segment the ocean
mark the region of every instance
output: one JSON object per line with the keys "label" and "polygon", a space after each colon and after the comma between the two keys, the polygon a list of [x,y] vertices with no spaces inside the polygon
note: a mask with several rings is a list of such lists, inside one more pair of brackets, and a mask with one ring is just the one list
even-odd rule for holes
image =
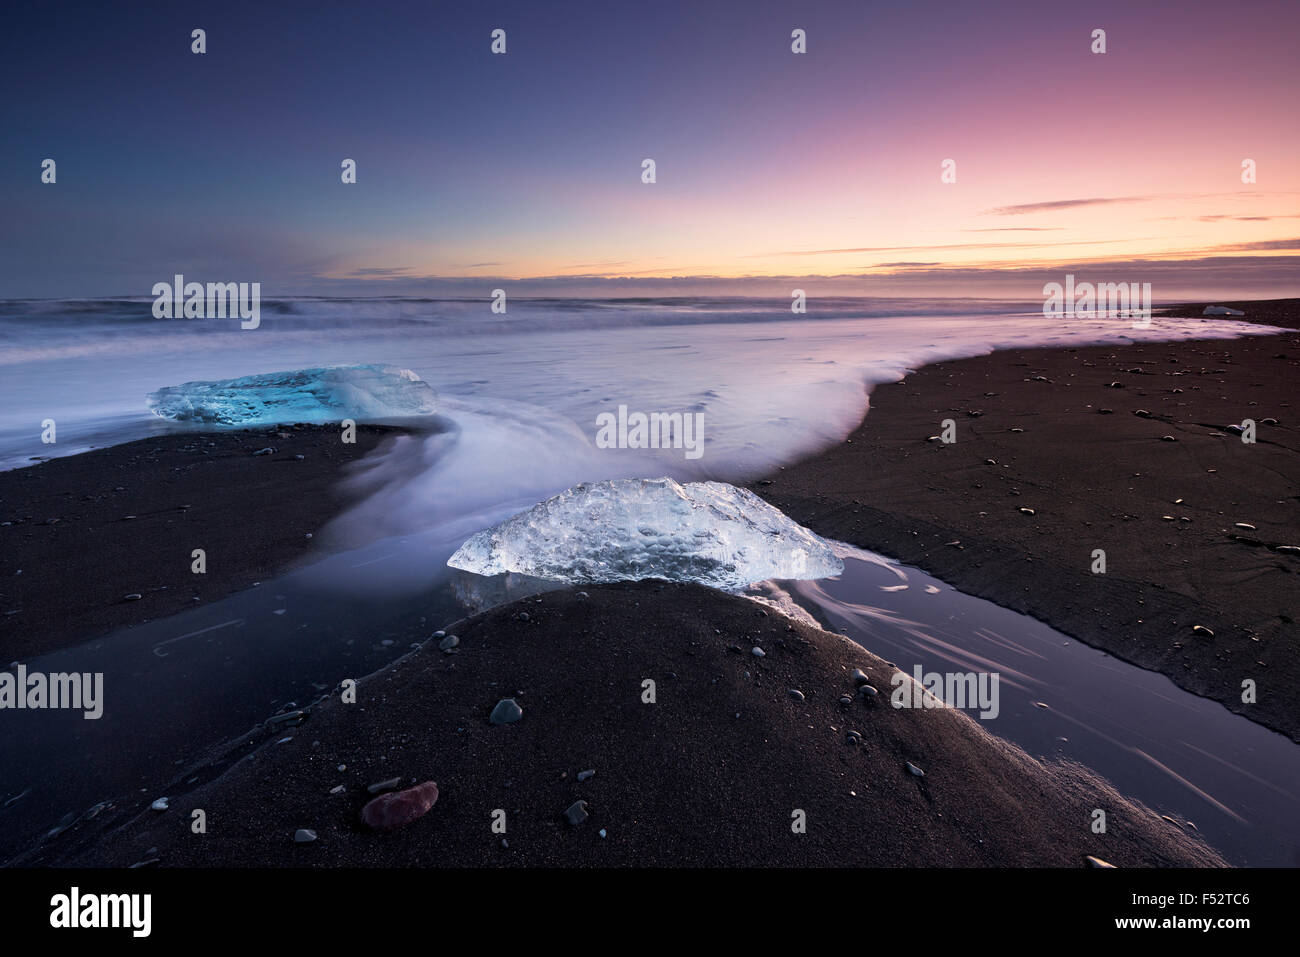
{"label": "ocean", "polygon": [[[806,315],[792,316],[789,300],[738,298],[582,300],[552,299],[509,300],[506,314],[493,314],[489,300],[271,298],[262,302],[260,326],[245,330],[232,319],[154,319],[151,298],[0,301],[0,469],[147,436],[169,425],[149,412],[146,395],[167,386],[303,368],[355,364],[387,364],[412,370],[437,390],[443,429],[437,466],[444,505],[481,508],[493,497],[535,501],[581,480],[650,474],[735,481],[760,474],[841,441],[866,412],[869,389],[930,361],[983,354],[998,348],[1227,337],[1268,330],[1232,321],[1151,320],[1144,330],[1125,319],[1047,319],[1039,304],[965,300],[813,298]],[[597,416],[622,406],[645,413],[702,413],[703,455],[689,459],[679,450],[600,449],[596,446]],[[57,443],[42,444],[42,422],[56,422]]]}

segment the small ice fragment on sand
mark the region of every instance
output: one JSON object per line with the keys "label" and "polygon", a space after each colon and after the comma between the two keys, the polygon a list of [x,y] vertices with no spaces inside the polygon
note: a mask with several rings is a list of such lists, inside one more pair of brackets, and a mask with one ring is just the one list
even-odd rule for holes
{"label": "small ice fragment on sand", "polygon": [[1204,310],[1203,315],[1208,316],[1245,316],[1245,312],[1221,306],[1207,306]]}
{"label": "small ice fragment on sand", "polygon": [[491,712],[490,720],[493,725],[500,725],[512,723],[521,719],[523,715],[523,710],[513,698],[506,698],[500,700]]}
{"label": "small ice fragment on sand", "polygon": [[383,792],[396,790],[400,785],[401,781],[401,777],[394,777],[369,785],[367,789],[370,794],[378,794]]}
{"label": "small ice fragment on sand", "polygon": [[588,819],[587,802],[579,800],[570,805],[564,812],[564,816],[570,825],[575,826],[580,825]]}

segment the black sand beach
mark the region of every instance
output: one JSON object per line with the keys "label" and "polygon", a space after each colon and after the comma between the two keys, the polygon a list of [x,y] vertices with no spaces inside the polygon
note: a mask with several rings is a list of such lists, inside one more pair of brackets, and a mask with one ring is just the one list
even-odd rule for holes
{"label": "black sand beach", "polygon": [[[333,697],[310,710],[304,723],[285,731],[213,782],[172,800],[166,813],[146,810],[128,826],[80,849],[95,833],[93,822],[77,826],[28,863],[127,866],[149,860],[164,866],[933,866],[1085,866],[1089,854],[1118,866],[1221,865],[1193,834],[1126,800],[1081,768],[1037,761],[988,734],[969,716],[953,710],[896,710],[886,703],[892,668],[841,636],[787,622],[746,600],[696,586],[645,582],[556,592],[504,606],[448,627],[460,639],[454,655],[439,650],[437,639],[359,683],[355,705]],[[392,833],[372,832],[359,822],[371,786],[394,777],[405,787],[432,780],[440,797],[425,816]],[[505,697],[516,699],[524,714],[516,723],[494,727],[488,714]],[[863,668],[882,696],[855,695],[854,668]],[[1094,808],[1107,810],[1108,831],[1094,835],[1089,826]],[[584,800],[587,820],[570,825],[563,812]],[[206,812],[207,834],[191,833],[192,809]],[[495,810],[504,810],[505,834],[491,829]],[[798,811],[807,818],[806,834],[791,830]],[[316,841],[295,843],[299,829],[315,831]],[[646,680],[654,682],[654,703],[645,703]]]}
{"label": "black sand beach", "polygon": [[[337,426],[298,425],[269,429],[210,432],[178,432],[57,459],[26,468],[0,472],[0,662],[30,658],[83,642],[116,628],[166,616],[250,586],[319,551],[315,535],[348,501],[340,484],[350,464],[358,462],[395,431],[381,426],[358,426],[355,443],[343,444]],[[194,549],[205,551],[206,572],[194,573]]]}
{"label": "black sand beach", "polygon": [[[849,441],[753,485],[753,490],[814,531],[916,565],[969,593],[1021,611],[1123,659],[1165,674],[1187,690],[1219,700],[1232,710],[1300,740],[1300,629],[1295,622],[1300,592],[1300,554],[1280,547],[1300,545],[1300,440],[1296,386],[1300,379],[1299,333],[1219,341],[1003,351],[980,357],[937,363],[871,392],[871,410]],[[1226,303],[1247,312],[1247,320],[1300,328],[1300,301]],[[1249,445],[1223,427],[1255,418],[1259,441]],[[956,424],[957,442],[929,441],[950,417]],[[1243,703],[1243,680],[1256,684],[1258,703]],[[1105,551],[1106,573],[1093,573],[1096,549]],[[1198,318],[1204,303],[1169,311]]]}
{"label": "black sand beach", "polygon": [[[424,646],[360,682],[356,705],[332,695],[306,709],[303,724],[266,726],[195,767],[158,769],[153,789],[70,828],[12,863],[189,866],[569,865],[1084,866],[1088,854],[1120,866],[1221,865],[1191,831],[1123,798],[1083,768],[1026,756],[959,711],[893,709],[885,703],[893,668],[840,636],[790,622],[748,601],[698,587],[647,582],[549,592],[447,626],[460,643],[446,655],[425,628],[400,637]],[[1287,599],[1295,557],[1270,547],[1296,540],[1292,390],[1300,346],[1293,335],[1241,340],[1063,350],[1020,350],[932,366],[872,394],[872,411],[848,443],[780,472],[754,489],[812,529],[924,567],[961,588],[1018,608],[1295,736],[1295,646]],[[167,614],[194,601],[190,549],[208,547],[209,573],[198,596],[207,601],[271,576],[315,547],[306,537],[340,508],[339,484],[385,432],[360,429],[356,447],[338,444],[336,430],[291,428],[259,433],[188,434],[105,449],[0,476],[6,519],[5,582],[21,567],[24,592],[6,591],[6,660],[72,645],[119,625]],[[371,833],[358,820],[371,785],[396,777],[402,787],[435,780],[441,795],[427,815],[393,834]],[[1214,427],[1250,416],[1277,418],[1253,447]],[[500,728],[487,721],[495,703],[509,696],[523,706],[523,720]],[[1233,689],[1244,676],[1258,681],[1259,704],[1241,706]],[[959,422],[956,445],[926,442],[947,416]],[[854,695],[853,668],[866,670],[881,697]],[[1091,549],[1107,550],[1107,574],[1090,574]],[[563,812],[581,799],[590,817],[571,826]],[[191,833],[192,808],[206,812],[208,834]],[[1107,810],[1108,833],[1090,832],[1094,809]],[[85,595],[64,595],[68,581],[94,581]],[[807,833],[791,832],[792,813],[806,811]],[[207,542],[190,543],[186,524],[198,521]],[[495,810],[505,811],[506,834],[491,830]],[[655,682],[656,703],[642,703],[645,679]],[[317,840],[295,843],[298,829],[314,830]],[[1215,631],[1209,640],[1192,635],[1194,623]],[[168,811],[147,809],[165,793]]]}

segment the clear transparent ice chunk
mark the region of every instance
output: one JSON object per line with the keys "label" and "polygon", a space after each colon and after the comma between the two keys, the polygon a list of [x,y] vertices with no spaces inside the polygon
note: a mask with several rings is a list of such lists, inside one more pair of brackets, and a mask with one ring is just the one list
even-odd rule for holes
{"label": "clear transparent ice chunk", "polygon": [[718,481],[680,484],[670,478],[617,480],[579,484],[466,540],[447,562],[448,566],[486,576],[511,572],[575,584],[655,579],[697,583],[733,592],[766,579],[814,579],[841,574],[844,565],[829,543],[750,492]]}

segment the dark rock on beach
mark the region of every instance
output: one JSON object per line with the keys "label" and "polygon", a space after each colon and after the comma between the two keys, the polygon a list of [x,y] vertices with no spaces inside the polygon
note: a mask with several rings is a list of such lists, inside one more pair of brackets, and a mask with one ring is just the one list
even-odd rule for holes
{"label": "dark rock on beach", "polygon": [[414,787],[376,797],[364,806],[361,813],[362,822],[368,827],[377,830],[393,830],[409,824],[426,814],[439,798],[439,791],[435,782],[428,781]]}

